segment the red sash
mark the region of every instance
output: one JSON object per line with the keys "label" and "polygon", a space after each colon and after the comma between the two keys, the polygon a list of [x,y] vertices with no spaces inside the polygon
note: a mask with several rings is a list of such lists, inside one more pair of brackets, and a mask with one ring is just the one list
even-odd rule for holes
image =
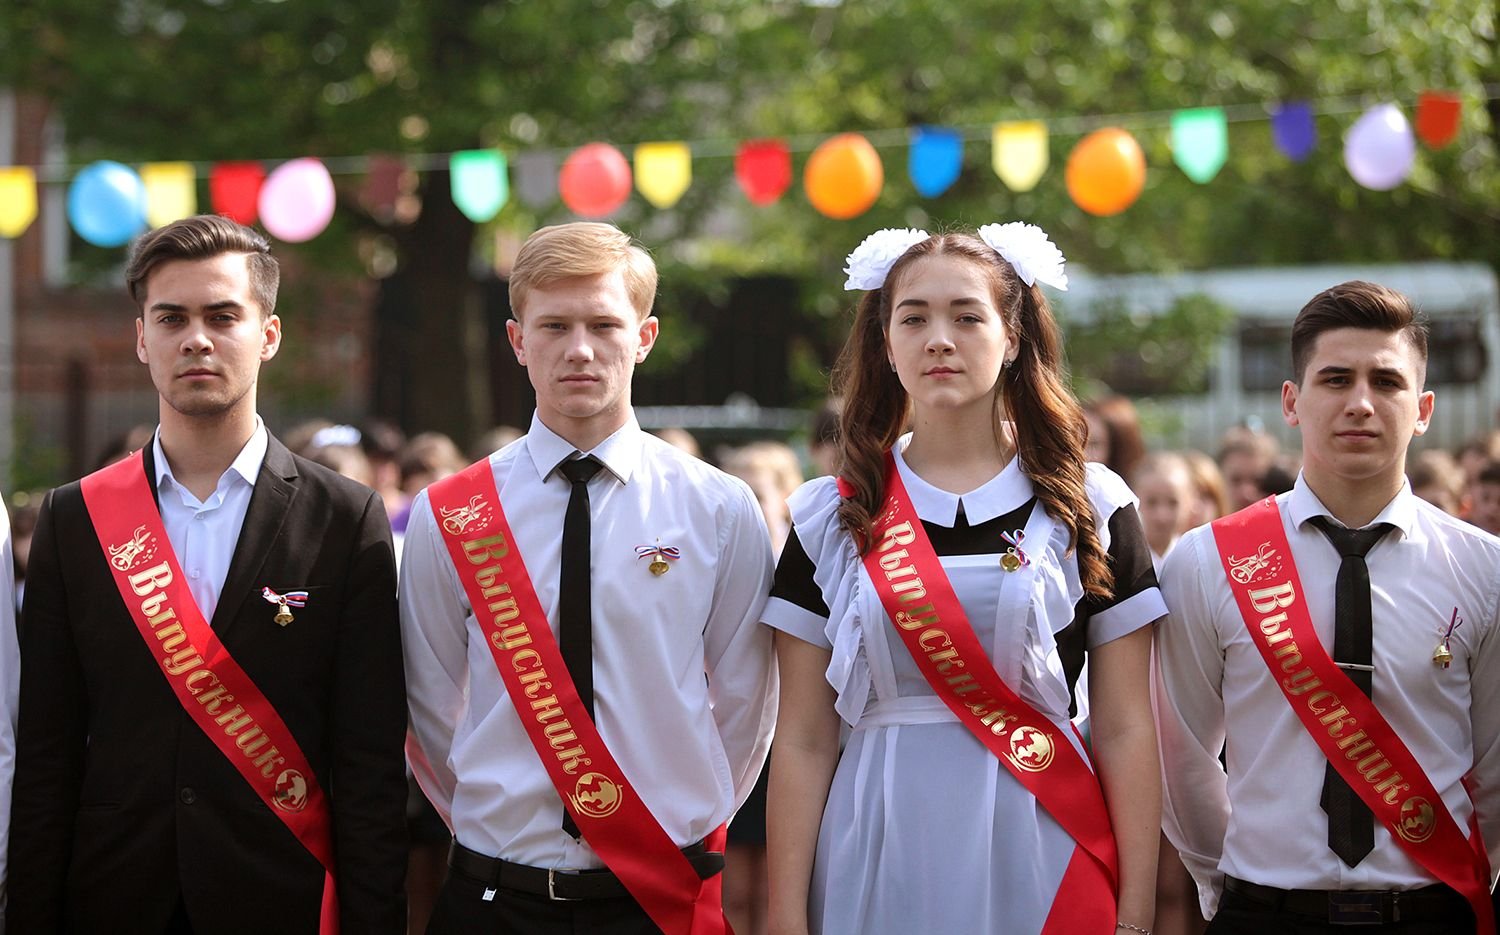
{"label": "red sash", "polygon": [[189,592],[152,495],[140,451],[81,480],[81,488],[87,510],[121,596],[140,633],[185,711],[325,870],[320,926],[321,935],[337,935],[338,911],[329,805],[314,771],[275,709],[222,645]]}
{"label": "red sash", "polygon": [[1479,935],[1494,935],[1496,928],[1490,894],[1488,858],[1475,823],[1467,839],[1413,755],[1367,696],[1336,666],[1318,638],[1305,604],[1299,598],[1302,588],[1274,496],[1211,524],[1217,549],[1246,627],[1291,707],[1328,760],[1414,861],[1465,897],[1476,914]]}
{"label": "red sash", "polygon": [[886,499],[873,527],[875,546],[862,560],[894,628],[927,681],[964,726],[989,749],[1077,843],[1044,926],[1043,935],[1073,935],[1114,932],[1117,915],[1117,851],[1099,780],[1062,729],[1025,702],[1001,679],[976,636],[911,503],[892,457],[887,453]]}
{"label": "red sash", "polygon": [[[720,874],[704,881],[626,781],[578,696],[505,517],[487,459],[428,487],[429,500],[444,540],[497,667],[528,736],[580,832],[660,929],[669,935],[718,935],[731,932],[722,912]],[[722,848],[723,827],[709,836],[709,848]]]}

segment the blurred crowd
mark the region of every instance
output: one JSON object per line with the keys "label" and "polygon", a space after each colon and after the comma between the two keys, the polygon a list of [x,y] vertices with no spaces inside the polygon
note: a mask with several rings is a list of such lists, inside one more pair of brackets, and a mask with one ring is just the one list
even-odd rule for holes
{"label": "blurred crowd", "polygon": [[[1185,532],[1264,498],[1290,490],[1301,467],[1298,452],[1283,450],[1276,437],[1253,425],[1235,425],[1225,429],[1214,451],[1150,449],[1133,403],[1125,397],[1113,394],[1084,403],[1089,427],[1088,456],[1124,477],[1139,499],[1139,514],[1157,567]],[[390,422],[372,421],[356,426],[311,419],[280,435],[291,450],[379,491],[391,521],[398,557],[413,498],[426,486],[522,437],[520,428],[499,425],[478,436],[465,449],[446,435],[429,431],[408,437]],[[660,428],[654,434],[744,480],[758,499],[778,555],[791,527],[786,500],[806,478],[834,473],[838,409],[835,400],[816,409],[798,446],[770,438],[706,448],[684,428]],[[1453,452],[1429,446],[1409,459],[1408,479],[1416,496],[1493,534],[1500,534],[1500,428],[1469,440]],[[735,824],[725,876],[725,907],[738,933],[749,935],[765,932],[764,779]],[[449,838],[446,827],[412,781],[408,812],[413,839],[408,883],[412,933],[424,932],[426,915],[442,881]],[[1178,935],[1203,931],[1191,880],[1163,836],[1156,932]],[[21,493],[11,502],[17,606],[24,593],[29,546],[42,496]],[[117,437],[100,453],[96,466],[102,467],[149,443],[155,426],[141,425]]]}

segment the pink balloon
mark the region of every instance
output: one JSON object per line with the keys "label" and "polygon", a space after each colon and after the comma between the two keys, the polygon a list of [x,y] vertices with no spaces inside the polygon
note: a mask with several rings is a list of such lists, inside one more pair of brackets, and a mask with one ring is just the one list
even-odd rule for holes
{"label": "pink balloon", "polygon": [[1345,163],[1352,177],[1363,187],[1380,191],[1390,190],[1401,184],[1411,172],[1416,154],[1416,144],[1411,127],[1403,113],[1393,104],[1382,104],[1371,108],[1361,115],[1346,135],[1344,153]]}
{"label": "pink balloon", "polygon": [[318,235],[327,227],[333,216],[336,201],[333,182],[326,168],[319,160],[310,157],[292,160],[277,167],[267,177],[259,193],[259,213],[262,224],[273,237],[288,242],[304,242]]}

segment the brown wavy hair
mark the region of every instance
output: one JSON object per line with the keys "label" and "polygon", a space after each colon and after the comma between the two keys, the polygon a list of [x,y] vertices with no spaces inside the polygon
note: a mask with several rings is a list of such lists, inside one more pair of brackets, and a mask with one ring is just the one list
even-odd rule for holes
{"label": "brown wavy hair", "polygon": [[885,496],[885,452],[894,445],[910,420],[910,397],[889,365],[886,336],[892,312],[891,300],[904,277],[916,262],[930,256],[967,257],[989,273],[995,307],[1000,310],[1007,331],[1017,338],[1018,353],[1014,362],[1000,374],[1001,392],[995,393],[994,430],[999,438],[1005,419],[1014,422],[1018,457],[1045,511],[1069,530],[1069,551],[1076,550],[1081,582],[1088,593],[1107,597],[1113,589],[1113,575],[1096,531],[1093,507],[1086,493],[1084,448],[1087,429],[1082,410],[1066,385],[1060,333],[1049,305],[1039,287],[1024,285],[1010,264],[976,236],[968,233],[937,234],[911,247],[892,267],[882,288],[865,293],[855,311],[854,324],[833,372],[833,391],[845,399],[840,421],[839,473],[854,490],[838,507],[840,525],[852,535],[862,555],[872,547],[872,522]]}

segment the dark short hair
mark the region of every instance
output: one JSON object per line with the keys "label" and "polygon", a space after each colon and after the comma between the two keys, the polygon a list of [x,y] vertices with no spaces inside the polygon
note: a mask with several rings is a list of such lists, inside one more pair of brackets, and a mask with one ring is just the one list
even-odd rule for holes
{"label": "dark short hair", "polygon": [[173,222],[148,232],[136,242],[126,268],[126,283],[131,296],[140,311],[144,312],[147,278],[160,264],[174,260],[203,260],[227,253],[246,254],[251,295],[264,316],[274,313],[279,284],[279,265],[271,254],[269,241],[256,231],[220,215],[198,215]]}
{"label": "dark short hair", "polygon": [[1419,357],[1419,384],[1424,376],[1428,353],[1428,325],[1404,294],[1379,284],[1354,280],[1327,289],[1310,300],[1299,312],[1293,324],[1291,346],[1295,380],[1300,385],[1319,337],[1325,332],[1346,327],[1404,334]]}

